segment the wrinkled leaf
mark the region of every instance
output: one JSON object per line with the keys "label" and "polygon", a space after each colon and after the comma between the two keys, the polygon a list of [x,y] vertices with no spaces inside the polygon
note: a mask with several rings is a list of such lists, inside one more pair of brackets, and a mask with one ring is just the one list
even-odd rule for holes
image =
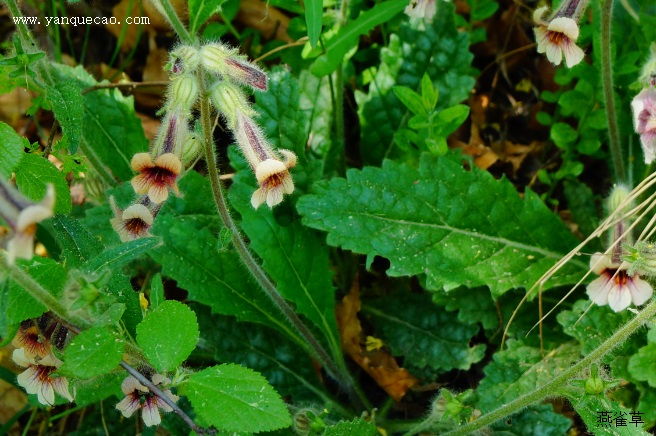
{"label": "wrinkled leaf", "polygon": [[3,139],[0,142],[0,156],[3,156],[0,160],[0,174],[5,178],[9,178],[18,165],[24,155],[23,149],[29,147],[29,141],[25,138],[17,134],[12,127],[0,121],[0,137]]}
{"label": "wrinkled leaf", "polygon": [[106,327],[93,327],[88,330],[82,332],[74,337],[70,344],[66,347],[65,352],[64,364],[57,370],[63,375],[76,378],[87,379],[108,373],[117,368],[121,361],[124,350],[125,344],[124,340],[119,337]]}
{"label": "wrinkled leaf", "polygon": [[54,209],[55,213],[67,213],[71,211],[71,197],[69,188],[64,176],[51,162],[44,158],[33,154],[25,154],[22,158],[20,166],[15,168],[16,178],[16,183],[20,191],[28,198],[36,202],[40,202],[45,196],[48,184],[54,185],[55,191],[55,205]]}

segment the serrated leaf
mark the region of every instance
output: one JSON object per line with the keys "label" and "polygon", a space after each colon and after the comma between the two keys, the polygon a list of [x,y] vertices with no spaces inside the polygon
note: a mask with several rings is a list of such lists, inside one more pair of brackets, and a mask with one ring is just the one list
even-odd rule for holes
{"label": "serrated leaf", "polygon": [[199,328],[194,312],[185,305],[172,299],[164,302],[153,310],[148,312],[145,318],[137,327],[137,341],[148,361],[160,372],[166,372],[174,370],[189,356],[196,346],[199,336]]}
{"label": "serrated leaf", "polygon": [[[568,179],[563,182],[564,187],[563,191],[568,203],[568,208],[572,215],[573,220],[579,225],[580,230],[584,237],[590,235],[597,227],[599,223],[598,213],[596,207],[594,195],[591,189],[583,183],[575,179]],[[589,251],[603,251],[598,243],[596,242],[597,250],[593,249]]]}
{"label": "serrated leaf", "polygon": [[97,273],[104,269],[118,268],[123,265],[135,259],[156,246],[161,242],[158,238],[142,238],[124,243],[118,246],[106,250],[88,261],[84,266],[84,270],[91,273]]}
{"label": "serrated leaf", "polygon": [[[35,257],[29,262],[20,261],[19,265],[24,266],[26,270],[32,278],[52,294],[60,298],[67,278],[66,269],[52,259]],[[35,300],[29,293],[12,281],[10,281],[6,310],[7,324],[12,325],[17,324],[27,319],[35,318],[47,311],[47,308]]]}
{"label": "serrated leaf", "polygon": [[308,120],[306,135],[308,138],[308,147],[324,158],[330,150],[333,142],[333,136],[331,130],[331,126],[333,115],[333,111],[330,94],[330,85],[328,77],[318,78],[307,71],[307,69],[300,72],[298,80],[299,84],[300,98],[299,109],[305,113]]}
{"label": "serrated leaf", "polygon": [[120,338],[113,332],[106,327],[99,326],[91,328],[78,334],[65,349],[65,354],[64,363],[57,371],[63,375],[76,378],[87,379],[109,373],[118,367],[123,355],[125,344],[124,340]]}
{"label": "serrated leaf", "polygon": [[192,403],[195,412],[204,420],[216,427],[227,431],[248,432],[273,431],[291,425],[291,417],[282,399],[261,375],[247,368],[232,364],[224,364],[206,369],[190,376],[187,384],[188,396]]}
{"label": "serrated leaf", "polygon": [[480,399],[477,407],[485,413],[492,411],[501,405],[511,401],[542,386],[567,369],[580,358],[580,346],[570,343],[565,343],[547,353],[543,360],[540,348],[524,346],[520,341],[513,340],[508,342],[508,349],[494,353],[493,361],[484,368],[485,377],[481,382],[477,390]]}
{"label": "serrated leaf", "polygon": [[66,80],[57,80],[54,86],[48,86],[46,89],[46,97],[52,107],[55,117],[61,126],[63,136],[62,140],[66,142],[71,153],[76,153],[81,136],[82,122],[84,111],[83,97],[81,93],[83,89],[77,83]]}
{"label": "serrated leaf", "polygon": [[[578,243],[556,215],[549,211],[534,193],[527,190],[523,201],[507,180],[494,180],[490,174],[475,167],[465,172],[458,157],[435,157],[425,154],[421,157],[418,169],[391,161],[385,161],[382,168],[366,167],[362,170],[348,170],[346,179],[339,178],[313,184],[314,195],[306,195],[299,199],[297,206],[305,225],[329,232],[327,241],[331,245],[365,254],[371,259],[377,255],[389,259],[391,264],[387,273],[391,276],[426,274],[426,287],[431,290],[450,289],[460,285],[471,287],[489,285],[494,298],[513,288],[529,288],[548,269]],[[543,289],[559,284],[575,283],[588,266],[584,262],[572,261],[547,283]]]}
{"label": "serrated leaf", "polygon": [[229,193],[229,197],[234,207],[242,216],[241,227],[248,237],[252,248],[263,260],[263,267],[276,284],[277,289],[284,298],[294,303],[297,312],[307,317],[322,333],[332,352],[341,354],[340,342],[334,312],[335,308],[334,291],[332,284],[332,275],[328,249],[319,234],[301,225],[297,216],[294,221],[283,226],[278,223],[270,209],[254,210],[249,201],[254,188],[243,179],[252,179],[252,172],[239,172]]}
{"label": "serrated leaf", "polygon": [[638,353],[631,356],[629,361],[628,370],[635,380],[641,381],[645,381],[652,387],[656,387],[656,372],[654,372],[653,364],[656,360],[656,344],[651,343],[639,349]]}
{"label": "serrated leaf", "polygon": [[380,434],[378,430],[374,424],[361,418],[357,418],[351,421],[341,421],[334,425],[327,427],[322,434],[324,436],[349,436],[353,435],[362,436],[379,436]]}
{"label": "serrated leaf", "polygon": [[466,325],[457,320],[457,314],[447,312],[432,304],[430,295],[404,293],[365,302],[361,311],[370,316],[370,320],[381,334],[384,341],[390,347],[394,355],[403,355],[407,366],[423,368],[427,367],[445,372],[452,369],[461,369],[466,370],[485,356],[485,345],[469,346],[469,342],[479,329],[477,325]]}
{"label": "serrated leaf", "polygon": [[524,410],[492,425],[493,433],[494,436],[508,436],[541,435],[548,436],[566,435],[568,430],[572,425],[572,421],[565,416],[555,412],[552,405],[548,404],[540,404],[531,406]]}
{"label": "serrated leaf", "polygon": [[400,128],[407,112],[391,91],[394,85],[406,86],[414,90],[419,90],[422,76],[427,72],[440,95],[436,108],[440,110],[466,99],[475,82],[470,75],[470,66],[473,56],[469,51],[469,35],[465,32],[458,32],[454,22],[453,4],[448,3],[440,3],[440,12],[434,18],[432,24],[426,24],[419,20],[411,20],[404,23],[399,33],[390,35],[388,46],[381,50],[381,63],[371,83],[367,95],[356,91],[356,97],[361,128],[361,154],[365,163],[379,165],[393,143],[394,132]]}
{"label": "serrated leaf", "polygon": [[86,380],[77,380],[75,384],[76,393],[75,398],[75,402],[76,406],[85,406],[97,403],[113,395],[120,398],[124,396],[121,389],[121,383],[128,375],[123,371],[110,374],[106,374]]}
{"label": "serrated leaf", "polygon": [[[84,115],[81,128],[82,136],[80,143],[80,148],[106,183],[113,183],[113,177],[123,180],[130,180],[134,174],[130,164],[133,155],[139,152],[148,151],[148,142],[144,134],[142,125],[134,110],[133,97],[124,97],[118,89],[102,89],[85,93],[83,97]],[[98,84],[93,77],[81,67],[72,68],[64,65],[53,64],[52,72],[56,75],[59,81],[70,81],[83,90]],[[108,168],[112,174],[106,173]]]}
{"label": "serrated leaf", "polygon": [[25,138],[17,134],[12,127],[0,121],[0,137],[3,139],[0,142],[0,155],[3,159],[0,159],[0,175],[5,178],[9,178],[17,167],[24,155],[24,148],[29,148],[29,141]]}
{"label": "serrated leaf", "polygon": [[322,28],[323,6],[323,0],[307,0],[304,2],[305,8],[305,18],[308,31],[308,36],[311,47],[315,47],[320,37]]}
{"label": "serrated leaf", "polygon": [[66,215],[55,215],[51,220],[52,227],[54,230],[57,242],[61,249],[61,256],[66,262],[69,268],[74,268],[82,266],[85,262],[101,253],[103,248],[102,244],[87,231],[76,218]]}
{"label": "serrated leaf", "polygon": [[[632,436],[636,435],[641,436],[647,436],[649,433],[644,430],[642,424],[630,424],[632,418],[630,414],[634,412],[622,406],[620,403],[596,396],[590,395],[577,396],[567,395],[567,397],[574,408],[586,425],[589,431],[599,436]],[[620,414],[625,414],[626,425],[615,425],[618,423],[610,418],[614,417],[620,417]],[[609,423],[599,419],[604,416],[608,419]]]}
{"label": "serrated leaf", "polygon": [[55,189],[55,205],[54,209],[55,213],[67,213],[71,211],[71,197],[69,188],[64,176],[51,162],[44,158],[33,154],[25,154],[22,158],[19,166],[15,168],[16,178],[16,183],[20,191],[28,198],[33,201],[40,202],[45,197],[47,184],[53,184]]}
{"label": "serrated leaf", "polygon": [[191,34],[194,35],[211,16],[221,10],[221,5],[227,0],[189,0],[188,4],[189,14],[189,29]]}
{"label": "serrated leaf", "polygon": [[298,342],[302,342],[280,315],[278,310],[253,280],[235,252],[226,250],[218,251],[216,235],[221,227],[216,214],[208,181],[195,172],[190,172],[180,182],[180,191],[194,193],[183,198],[170,199],[159,214],[151,232],[162,239],[164,244],[150,252],[151,256],[162,265],[162,275],[176,280],[179,287],[188,291],[190,299],[210,306],[215,313],[237,316],[241,320],[263,323],[285,333]]}
{"label": "serrated leaf", "polygon": [[325,54],[319,57],[309,69],[316,76],[321,77],[329,74],[336,70],[339,65],[342,61],[347,52],[357,45],[359,36],[367,33],[377,26],[388,21],[403,10],[407,5],[407,1],[403,0],[389,0],[377,4],[372,8],[365,11],[356,19],[351,21],[339,30],[335,36],[327,41],[324,46]]}

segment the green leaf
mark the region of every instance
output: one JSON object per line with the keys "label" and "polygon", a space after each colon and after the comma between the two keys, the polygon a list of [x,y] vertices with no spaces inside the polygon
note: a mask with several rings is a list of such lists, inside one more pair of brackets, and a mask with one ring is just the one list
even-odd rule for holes
{"label": "green leaf", "polygon": [[57,371],[63,375],[76,378],[87,379],[109,373],[118,367],[121,361],[125,346],[125,342],[113,332],[106,327],[99,326],[91,328],[78,334],[65,349],[64,363]]}
{"label": "green leaf", "polygon": [[320,37],[322,28],[323,6],[323,0],[307,0],[304,2],[305,6],[305,18],[308,31],[308,36],[311,47],[315,47]]}
{"label": "green leaf", "polygon": [[86,261],[99,255],[102,251],[103,247],[99,240],[93,237],[81,224],[76,218],[68,215],[55,215],[51,220],[52,227],[55,233],[56,239],[61,249],[61,256],[65,261],[69,268],[76,268],[84,265]]}
{"label": "green leaf", "polygon": [[150,251],[151,256],[162,265],[162,275],[176,280],[179,287],[188,291],[190,300],[209,305],[215,313],[237,316],[241,320],[263,323],[281,331],[298,341],[302,342],[259,287],[253,280],[234,251],[217,250],[217,235],[221,228],[215,209],[208,181],[197,173],[191,171],[180,182],[180,191],[194,193],[183,198],[173,198],[168,201],[158,216],[153,227],[152,233],[162,238],[165,244]]}
{"label": "green leaf", "polygon": [[554,412],[552,404],[539,404],[531,406],[524,410],[492,425],[493,432],[491,434],[498,436],[547,435],[566,435],[568,430],[572,425],[572,421],[561,414]]}
{"label": "green leaf", "polygon": [[[367,255],[370,260],[377,255],[390,259],[389,276],[426,274],[426,287],[431,290],[450,289],[460,285],[471,287],[489,285],[494,298],[510,289],[529,287],[578,242],[555,214],[548,210],[535,194],[528,189],[523,200],[507,180],[495,180],[490,174],[475,167],[465,171],[458,155],[437,158],[424,153],[417,169],[391,161],[385,161],[382,168],[366,167],[362,170],[348,170],[346,179],[339,178],[313,184],[314,195],[303,196],[296,204],[305,225],[328,232],[327,244]],[[543,286],[543,290],[558,284],[575,283],[588,268],[585,262],[572,261]]]}
{"label": "green leaf", "polygon": [[327,427],[322,434],[324,436],[349,436],[353,435],[362,436],[379,436],[380,434],[378,430],[374,424],[361,418],[357,418],[351,421],[341,421],[334,425]]}
{"label": "green leaf", "polygon": [[253,209],[249,201],[255,188],[245,181],[253,180],[253,176],[250,170],[239,172],[229,193],[230,201],[242,217],[241,226],[248,237],[252,248],[263,260],[263,267],[276,284],[278,290],[283,297],[294,303],[297,312],[306,316],[323,334],[333,353],[341,353],[340,342],[334,313],[335,301],[328,247],[324,243],[320,234],[303,226],[297,216],[283,225],[278,223],[272,211],[266,208]]}
{"label": "green leaf", "polygon": [[579,346],[571,343],[564,343],[557,348],[547,353],[548,357],[542,358],[542,354],[539,348],[524,346],[520,341],[512,340],[507,342],[508,348],[494,354],[492,363],[488,364],[484,369],[485,377],[481,382],[477,390],[480,399],[478,408],[485,413],[489,412],[504,404],[539,388],[567,369],[580,358]]}
{"label": "green leaf", "polygon": [[161,241],[157,238],[141,238],[136,240],[130,241],[106,250],[97,256],[89,260],[84,267],[84,270],[91,273],[97,273],[106,270],[119,267],[139,257],[147,251],[158,245]]}
{"label": "green leaf", "polygon": [[568,146],[574,143],[578,137],[578,132],[572,128],[569,124],[559,122],[553,125],[550,131],[550,137],[559,148],[566,149],[568,148]]}
{"label": "green leaf", "polygon": [[394,93],[401,102],[415,115],[419,115],[428,116],[428,111],[425,107],[422,97],[413,90],[407,87],[403,86],[394,86],[392,89]]}
{"label": "green leaf", "polygon": [[174,370],[189,356],[196,346],[199,336],[199,329],[195,313],[185,305],[173,300],[162,302],[157,308],[147,313],[144,319],[137,327],[137,341],[147,359],[160,372],[166,372]]}
{"label": "green leaf", "polygon": [[[574,408],[586,425],[589,431],[599,436],[632,436],[636,435],[641,436],[647,436],[649,433],[644,430],[643,425],[639,424],[631,424],[633,411],[625,408],[619,403],[598,396],[588,395],[567,395],[567,397]],[[620,417],[620,413],[627,420],[625,425],[617,425],[617,421],[612,419],[614,417]],[[604,422],[606,417],[609,422]],[[638,414],[637,418],[641,418]]]}
{"label": "green leaf", "polygon": [[314,151],[320,156],[325,157],[330,150],[334,140],[331,128],[333,115],[333,110],[330,93],[330,84],[329,77],[318,78],[306,70],[301,71],[298,79],[300,95],[300,100],[299,107],[306,115],[308,122],[306,133],[309,148]]}
{"label": "green leaf", "polygon": [[84,114],[84,106],[81,86],[77,83],[64,79],[58,79],[54,86],[48,86],[46,89],[46,97],[52,107],[55,117],[61,126],[63,135],[62,141],[65,141],[71,153],[75,153],[78,147],[82,132],[82,121]]}
{"label": "green leaf", "polygon": [[106,374],[86,380],[76,380],[75,387],[76,390],[75,401],[76,406],[85,406],[97,403],[113,395],[120,398],[124,397],[120,386],[122,382],[128,375],[122,371],[117,373]]}
{"label": "green leaf", "polygon": [[[568,203],[568,208],[572,215],[573,220],[577,223],[583,236],[586,237],[592,233],[597,227],[599,223],[598,213],[596,207],[594,195],[591,189],[583,183],[575,179],[569,179],[564,181],[563,187],[563,191]],[[597,251],[602,251],[599,245]]]}
{"label": "green leaf", "polygon": [[459,104],[451,107],[446,108],[439,113],[438,116],[442,124],[442,129],[441,133],[443,137],[446,137],[453,132],[465,121],[469,114],[469,106]]}
{"label": "green leaf", "polygon": [[212,425],[225,431],[250,432],[272,431],[291,425],[291,417],[282,399],[261,375],[247,368],[232,364],[224,364],[206,369],[190,376],[187,384],[188,396],[198,416]]}
{"label": "green leaf", "polygon": [[325,42],[324,46],[325,54],[319,57],[309,69],[315,75],[319,77],[325,76],[335,71],[346,55],[352,48],[358,44],[359,36],[368,33],[375,27],[390,20],[407,6],[407,0],[389,0],[377,4],[372,8],[365,11],[357,18],[340,29],[334,37]]}
{"label": "green leaf", "polygon": [[[106,183],[114,184],[114,177],[123,180],[130,180],[134,174],[130,164],[133,155],[139,152],[148,151],[148,142],[145,137],[140,119],[136,115],[134,110],[133,97],[124,97],[118,89],[100,89],[85,93],[83,97],[84,111],[84,117],[81,127],[82,136],[80,146],[84,154]],[[58,81],[70,81],[80,88],[85,90],[99,83],[81,67],[72,68],[64,65],[53,64],[52,72],[58,77]]]}
{"label": "green leaf", "polygon": [[9,178],[17,167],[24,155],[24,148],[29,148],[30,145],[27,139],[17,134],[12,127],[0,121],[0,137],[3,139],[0,142],[0,156],[3,156],[0,160],[0,175],[5,178]]}
{"label": "green leaf", "polygon": [[490,17],[496,12],[499,7],[499,5],[496,0],[474,0],[470,15],[472,21],[480,21]]}
{"label": "green leaf", "polygon": [[437,103],[439,94],[437,89],[433,85],[432,81],[430,77],[426,72],[422,77],[421,82],[422,97],[424,105],[427,111],[432,110]]}
{"label": "green leaf", "polygon": [[653,364],[656,360],[656,344],[651,343],[639,349],[638,353],[630,357],[628,368],[630,373],[637,381],[645,381],[652,387],[656,387],[656,372],[654,372]]}
{"label": "green leaf", "polygon": [[150,305],[151,309],[157,308],[161,303],[165,301],[164,290],[161,274],[157,272],[153,277],[151,281],[150,294]]}
{"label": "green leaf", "polygon": [[[52,294],[61,299],[67,276],[65,268],[53,260],[48,258],[34,257],[31,262],[25,261],[20,261],[19,265],[24,266],[26,270],[32,278]],[[6,316],[8,326],[18,324],[26,319],[35,318],[47,311],[47,308],[35,300],[29,293],[12,281],[10,281],[9,290],[7,297]]]}
{"label": "green leaf", "polygon": [[34,201],[39,202],[43,199],[46,193],[47,184],[53,184],[55,189],[55,199],[56,201],[54,209],[55,213],[67,213],[71,211],[71,201],[70,190],[63,174],[51,162],[44,158],[33,154],[26,154],[22,157],[21,164],[15,169],[16,177],[16,182],[19,189],[26,197]]}
{"label": "green leaf", "polygon": [[221,6],[227,0],[189,0],[188,4],[189,16],[189,29],[191,34],[194,35],[211,16],[221,10]]}
{"label": "green leaf", "polygon": [[430,295],[420,294],[399,293],[388,297],[364,302],[361,311],[370,316],[370,320],[378,331],[382,332],[382,338],[395,355],[403,355],[407,366],[422,368],[428,367],[446,372],[452,369],[468,369],[483,358],[485,353],[485,345],[468,346],[470,342],[479,329],[477,325],[467,325],[458,321],[457,314],[447,312],[432,304]]}
{"label": "green leaf", "polygon": [[440,95],[436,108],[440,110],[458,103],[467,98],[469,93],[475,82],[471,74],[470,66],[473,56],[469,51],[469,35],[465,32],[459,32],[455,27],[453,3],[440,3],[440,11],[429,25],[419,20],[408,20],[401,27],[399,34],[390,34],[388,46],[381,50],[381,62],[366,94],[355,92],[361,128],[361,154],[365,164],[379,165],[393,144],[394,132],[401,128],[407,111],[403,105],[392,92],[392,87],[396,85],[405,86],[418,91],[423,74],[428,74]]}

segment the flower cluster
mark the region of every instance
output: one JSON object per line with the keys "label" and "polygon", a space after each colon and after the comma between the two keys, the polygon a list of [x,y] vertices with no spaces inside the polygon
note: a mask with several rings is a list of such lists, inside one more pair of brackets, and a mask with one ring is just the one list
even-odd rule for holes
{"label": "flower cluster", "polygon": [[7,242],[7,260],[12,265],[16,258],[31,259],[34,253],[34,235],[36,231],[36,224],[52,216],[55,202],[55,194],[54,187],[49,184],[46,190],[46,195],[40,203],[31,202],[23,196],[10,184],[4,180],[0,178],[0,216],[10,227],[15,235]]}
{"label": "flower cluster", "polygon": [[[159,408],[165,412],[170,412],[174,410],[160,398],[154,394],[134,377],[130,375],[122,383],[121,388],[126,397],[116,405],[116,409],[120,411],[127,419],[137,410],[142,409],[142,418],[146,426],[160,425],[161,419]],[[171,384],[171,380],[159,374],[154,374],[151,379],[155,386]],[[179,397],[173,394],[170,389],[166,389],[162,392],[174,402],[178,401]]]}
{"label": "flower cluster", "polygon": [[633,205],[627,199],[629,195],[629,190],[622,186],[616,186],[609,197],[607,203],[609,212],[613,216],[621,216],[610,233],[609,244],[612,247],[609,254],[601,253],[596,253],[591,257],[590,266],[592,272],[600,276],[587,285],[587,294],[594,303],[600,306],[607,305],[615,312],[622,311],[631,305],[640,306],[650,299],[654,293],[651,285],[640,277],[645,272],[638,263],[631,263],[626,259],[637,252],[631,248],[631,236],[626,215]]}
{"label": "flower cluster", "polygon": [[[69,389],[69,383],[66,377],[56,376],[55,373],[62,363],[52,352],[52,344],[57,345],[57,340],[64,341],[68,330],[58,324],[50,321],[46,315],[36,321],[30,320],[23,322],[12,343],[16,348],[13,353],[12,357],[15,363],[25,369],[17,378],[18,384],[24,388],[28,394],[36,394],[39,403],[52,407],[55,403],[55,393],[71,402],[75,400]],[[59,343],[62,348],[64,343]]]}
{"label": "flower cluster", "polygon": [[179,196],[178,180],[186,169],[190,168],[198,157],[202,146],[201,135],[189,129],[194,120],[193,110],[199,97],[200,80],[204,80],[212,104],[224,118],[242,152],[249,162],[259,185],[252,198],[252,205],[256,208],[265,202],[271,207],[281,203],[284,194],[292,194],[294,186],[289,170],[296,164],[296,156],[289,150],[274,150],[253,118],[256,114],[242,90],[243,85],[259,92],[267,89],[267,76],[259,67],[238,55],[237,50],[219,43],[208,43],[199,48],[183,45],[172,50],[169,70],[173,77],[167,92],[162,123],[148,153],[138,153],[131,159],[131,166],[137,174],[130,182],[138,198],[125,209],[120,209],[112,202],[114,217],[110,222],[123,242],[147,236],[162,205],[169,197],[170,193]]}
{"label": "flower cluster", "polygon": [[644,86],[642,90],[633,100],[631,105],[632,107],[635,132],[640,135],[640,139],[645,159],[645,163],[649,164],[656,159],[656,52],[656,42],[651,47],[651,56],[643,68],[640,81]]}
{"label": "flower cluster", "polygon": [[584,57],[584,52],[576,44],[579,34],[579,28],[578,24],[590,0],[564,0],[560,6],[547,20],[544,17],[549,7],[543,6],[534,11],[533,19],[536,25],[534,29],[538,53],[545,53],[549,61],[556,65],[561,64],[563,56],[568,67],[572,67],[581,62]]}

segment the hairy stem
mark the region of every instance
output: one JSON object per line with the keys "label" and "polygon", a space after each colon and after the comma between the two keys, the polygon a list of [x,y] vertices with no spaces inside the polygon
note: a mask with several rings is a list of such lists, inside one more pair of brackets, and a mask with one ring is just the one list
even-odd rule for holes
{"label": "hairy stem", "polygon": [[618,182],[623,183],[627,182],[627,176],[622,155],[619,137],[619,131],[617,120],[613,87],[611,45],[611,20],[612,16],[613,0],[604,0],[602,5],[601,16],[601,50],[602,72],[602,78],[610,145],[611,153],[616,177]]}
{"label": "hairy stem", "polygon": [[178,36],[184,43],[191,44],[194,42],[192,36],[185,27],[182,23],[174,9],[171,4],[169,0],[159,0],[163,10],[165,17],[169,22]]}
{"label": "hairy stem", "polygon": [[559,396],[561,388],[593,363],[607,354],[615,348],[623,343],[627,338],[638,330],[656,314],[656,299],[647,306],[632,320],[619,329],[608,339],[576,364],[535,391],[524,395],[505,405],[465,425],[445,434],[449,436],[464,435],[486,426],[515,413],[532,404],[549,397]]}
{"label": "hairy stem", "polygon": [[[199,73],[201,87],[200,116],[205,138],[205,153],[209,176],[215,202],[220,216],[226,228],[230,230],[232,235],[232,242],[243,263],[266,294],[306,342],[308,347],[315,357],[327,371],[339,384],[342,389],[350,394],[355,394],[355,389],[349,374],[346,370],[341,371],[312,333],[293,310],[277,290],[275,285],[269,278],[251,253],[236,224],[231,217],[222,185],[219,178],[212,135],[210,106],[208,98],[204,88],[204,77]],[[360,399],[364,402],[364,398],[360,395]]]}

